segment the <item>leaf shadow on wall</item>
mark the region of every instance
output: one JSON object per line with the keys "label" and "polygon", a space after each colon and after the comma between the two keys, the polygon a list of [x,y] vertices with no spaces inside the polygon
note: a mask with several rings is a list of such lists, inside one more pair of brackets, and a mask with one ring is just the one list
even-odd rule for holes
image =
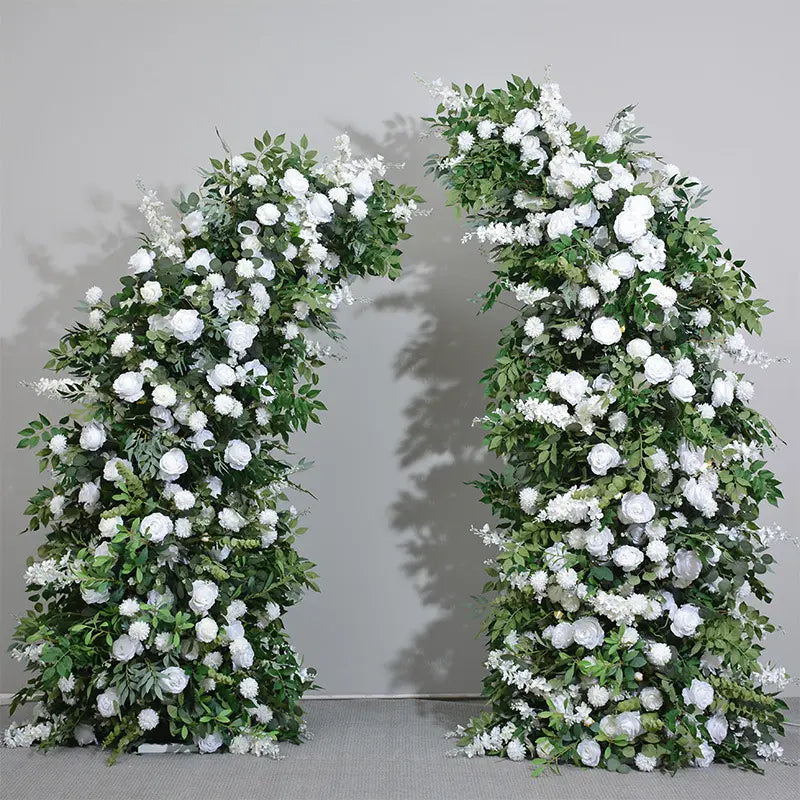
{"label": "leaf shadow on wall", "polygon": [[476,600],[485,579],[483,561],[493,555],[470,531],[471,524],[481,525],[490,518],[487,507],[480,503],[477,488],[465,485],[495,463],[482,445],[482,431],[471,422],[484,413],[486,402],[479,378],[495,356],[498,328],[508,321],[495,315],[477,316],[478,306],[468,301],[488,285],[491,267],[475,247],[461,244],[465,224],[445,204],[444,191],[424,174],[424,161],[442,142],[422,136],[428,127],[416,119],[398,115],[385,123],[381,141],[340,124],[338,130],[348,130],[358,152],[382,154],[388,163],[405,163],[405,169],[391,171],[390,179],[418,186],[431,215],[414,219],[408,228],[414,237],[402,244],[404,275],[382,293],[362,313],[409,311],[423,318],[414,336],[401,347],[393,367],[396,380],[411,378],[422,386],[405,409],[405,430],[396,454],[400,469],[407,476],[410,487],[402,490],[390,509],[390,523],[404,555],[403,571],[412,579],[432,620],[399,650],[389,666],[393,688],[406,692],[454,694],[479,693],[485,656],[482,638],[477,637],[483,612]]}
{"label": "leaf shadow on wall", "polygon": [[[89,192],[86,202],[87,225],[59,234],[50,233],[47,245],[21,238],[17,239],[23,262],[13,268],[26,271],[25,284],[32,284],[39,301],[23,313],[11,332],[3,337],[3,393],[2,445],[4,457],[2,569],[2,641],[8,643],[18,615],[23,614],[28,607],[23,577],[26,559],[33,554],[45,538],[42,532],[15,535],[25,527],[26,519],[23,515],[27,500],[48,477],[39,474],[35,459],[29,451],[16,451],[17,431],[41,411],[53,421],[67,413],[70,403],[38,396],[20,382],[55,376],[43,369],[50,348],[55,347],[66,326],[86,316],[75,309],[89,286],[99,285],[107,296],[117,290],[119,277],[126,273],[127,260],[138,245],[135,233],[146,226],[135,204],[119,204],[108,194],[100,190]],[[26,681],[23,666],[3,654],[3,691],[16,691]],[[176,196],[162,187],[159,191],[161,197]],[[136,189],[131,185],[131,196],[136,198]]]}

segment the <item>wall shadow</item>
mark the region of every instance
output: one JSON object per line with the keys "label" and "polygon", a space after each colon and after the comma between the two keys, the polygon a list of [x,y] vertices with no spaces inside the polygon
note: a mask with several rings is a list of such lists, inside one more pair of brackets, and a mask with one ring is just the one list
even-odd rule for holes
{"label": "wall shadow", "polygon": [[478,379],[494,358],[499,329],[507,320],[501,309],[494,315],[477,316],[478,306],[468,301],[489,283],[490,266],[474,245],[461,245],[465,226],[445,204],[444,192],[424,171],[424,161],[442,143],[434,138],[422,138],[428,127],[415,118],[398,115],[385,122],[381,140],[338,123],[336,128],[347,131],[360,152],[381,153],[389,163],[405,163],[405,168],[391,179],[418,186],[431,215],[414,219],[408,228],[414,237],[404,244],[404,275],[360,313],[408,311],[423,318],[415,333],[401,348],[394,364],[395,379],[411,378],[422,386],[404,410],[405,430],[397,451],[398,465],[409,483],[390,508],[390,522],[404,557],[403,570],[412,579],[432,620],[399,651],[389,665],[391,684],[398,691],[428,693],[479,693],[485,656],[482,638],[477,638],[483,613],[475,599],[484,584],[483,560],[492,555],[470,531],[470,524],[482,525],[489,516],[475,488],[464,484],[495,463],[482,446],[482,430],[471,421],[484,413],[486,401]]}

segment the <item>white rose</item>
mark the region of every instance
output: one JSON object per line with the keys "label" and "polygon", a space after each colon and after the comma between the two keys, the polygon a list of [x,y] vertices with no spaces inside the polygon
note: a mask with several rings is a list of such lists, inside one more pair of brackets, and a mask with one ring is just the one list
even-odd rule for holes
{"label": "white rose", "polygon": [[636,267],[636,260],[629,252],[621,251],[614,254],[608,258],[606,265],[621,278],[629,278],[634,275]]}
{"label": "white rose", "polygon": [[551,639],[552,645],[558,649],[564,649],[572,644],[574,640],[573,627],[571,623],[567,622],[561,622],[554,627],[552,632]]}
{"label": "white rose", "polygon": [[655,505],[647,493],[642,493],[636,494],[632,492],[628,492],[623,495],[619,511],[619,516],[622,522],[626,524],[643,524],[648,522],[654,518],[655,514]]}
{"label": "white rose", "polygon": [[111,652],[114,659],[120,662],[127,662],[134,658],[140,646],[139,642],[126,634],[123,634],[114,641]]}
{"label": "white rose", "polygon": [[673,370],[672,366],[668,359],[658,354],[650,355],[645,361],[644,368],[644,374],[647,381],[652,384],[660,383],[668,380],[672,377]]}
{"label": "white rose", "polygon": [[663,696],[659,689],[652,687],[644,687],[640,693],[640,700],[643,707],[648,711],[654,711],[659,709],[663,704]]}
{"label": "white rose", "polygon": [[209,643],[215,640],[218,634],[218,624],[210,617],[205,617],[195,624],[195,635],[198,640],[205,643]]}
{"label": "white rose", "polygon": [[616,218],[613,226],[615,235],[620,242],[631,243],[643,236],[647,231],[647,220],[635,213],[628,211],[622,211]]}
{"label": "white rose", "polygon": [[668,389],[669,394],[679,401],[688,402],[694,397],[696,390],[692,382],[687,378],[681,375],[677,375],[670,383]]}
{"label": "white rose", "polygon": [[608,548],[613,542],[613,535],[608,527],[599,530],[593,529],[587,533],[585,541],[585,548],[590,554],[596,558],[606,558],[608,553]]}
{"label": "white rose", "polygon": [[705,726],[712,740],[716,744],[721,744],[728,735],[728,723],[726,718],[722,713],[718,712],[706,721]]}
{"label": "white rose", "polygon": [[172,448],[162,455],[159,461],[159,479],[172,482],[175,481],[188,470],[188,463],[185,454],[178,448]]}
{"label": "white rose", "polygon": [[681,548],[675,553],[672,574],[676,577],[675,586],[678,588],[686,588],[699,576],[703,565],[702,561],[694,551]]}
{"label": "white rose", "polygon": [[680,606],[676,606],[671,609],[669,613],[669,617],[671,622],[670,629],[675,636],[684,637],[694,636],[698,627],[702,621],[698,607],[691,604],[685,604]]}
{"label": "white rose", "polygon": [[707,768],[712,764],[715,758],[715,750],[706,742],[704,741],[700,743],[699,747],[701,755],[693,759],[693,765],[700,768]]}
{"label": "white rose", "polygon": [[630,572],[637,568],[644,561],[644,554],[638,548],[628,545],[622,545],[614,550],[612,554],[612,558],[615,564],[625,571]]}
{"label": "white rose", "polygon": [[93,727],[86,723],[78,723],[73,730],[73,737],[79,746],[85,746],[93,744],[97,742],[96,735]]}
{"label": "white rose", "polygon": [[83,426],[80,435],[80,445],[84,450],[95,451],[100,449],[106,441],[106,434],[104,426],[94,421]]}
{"label": "white rose", "polygon": [[706,483],[698,480],[694,478],[690,478],[685,484],[682,491],[683,495],[687,502],[707,517],[713,516],[719,507],[713,497],[713,492],[710,486]]}
{"label": "white rose", "polygon": [[205,226],[205,221],[202,212],[197,210],[183,216],[182,223],[189,237],[195,237],[199,236],[204,232]]}
{"label": "white rose", "polygon": [[557,391],[561,398],[573,405],[583,398],[588,390],[589,386],[588,380],[578,372],[573,371],[568,373],[560,380]]}
{"label": "white rose", "polygon": [[140,290],[140,295],[143,302],[149,304],[154,304],[161,298],[163,293],[161,285],[158,281],[147,281],[142,286]]}
{"label": "white rose", "polygon": [[97,696],[96,702],[98,711],[101,716],[105,718],[109,718],[117,714],[119,709],[119,700],[118,695],[115,689],[109,688]]}
{"label": "white rose", "polygon": [[571,209],[564,209],[555,211],[551,215],[547,227],[547,233],[550,239],[555,239],[561,236],[570,236],[575,229],[576,223],[574,213]]}
{"label": "white rose", "polygon": [[606,475],[609,470],[619,466],[621,459],[619,452],[613,447],[605,443],[600,443],[593,446],[588,455],[587,460],[593,474],[600,476]]}
{"label": "white rose", "polygon": [[199,267],[209,268],[213,255],[205,248],[201,248],[194,252],[185,263],[185,268],[190,271],[194,271]]}
{"label": "white rose", "polygon": [[315,193],[309,202],[308,207],[309,215],[320,223],[327,223],[333,218],[334,212],[333,205],[326,195],[319,193]]}
{"label": "white rose", "polygon": [[179,694],[187,687],[189,680],[189,676],[179,667],[173,666],[161,670],[158,674],[158,682],[162,691],[172,694]]}
{"label": "white rose", "polygon": [[684,701],[688,704],[692,704],[702,711],[708,707],[713,702],[714,696],[714,689],[710,684],[704,681],[693,678],[690,687],[682,689],[682,694]]}
{"label": "white rose", "polygon": [[169,324],[174,337],[178,340],[184,342],[192,342],[197,340],[202,334],[204,327],[204,322],[199,316],[199,312],[195,310],[181,309],[176,312],[172,318]]}
{"label": "white rose", "polygon": [[599,343],[606,346],[614,344],[620,340],[622,335],[622,330],[617,320],[607,317],[599,317],[592,322],[591,327],[592,337]]}
{"label": "white rose", "polygon": [[716,378],[713,382],[711,388],[712,395],[711,402],[711,406],[718,407],[725,405],[730,405],[734,397],[734,387],[732,383],[723,378]]}
{"label": "white rose", "polygon": [[150,270],[153,266],[155,254],[153,251],[149,251],[144,248],[140,248],[129,258],[128,265],[132,271],[136,274],[142,273]]}
{"label": "white rose", "polygon": [[195,580],[192,584],[192,590],[189,605],[192,611],[198,614],[206,613],[216,602],[219,592],[218,586],[213,581],[199,580]]}
{"label": "white rose", "polygon": [[695,475],[702,471],[705,464],[706,452],[706,448],[696,446],[684,439],[680,442],[677,453],[678,459],[681,467],[686,474],[690,475]]}
{"label": "white rose", "polygon": [[573,636],[575,644],[579,645],[591,650],[603,643],[604,639],[604,631],[598,620],[594,617],[585,617],[577,620],[573,624]]}
{"label": "white rose", "polygon": [[600,719],[599,725],[601,732],[606,735],[609,739],[613,739],[617,734],[616,721],[614,715],[606,715]]}
{"label": "white rose", "polygon": [[577,752],[583,765],[590,767],[594,767],[598,765],[601,755],[601,748],[598,742],[593,739],[583,739],[576,747]]}
{"label": "white rose", "polygon": [[655,210],[649,197],[645,195],[632,195],[626,199],[623,207],[623,211],[630,212],[639,216],[645,219],[649,219],[654,216]]}
{"label": "white rose", "polygon": [[97,484],[93,482],[86,482],[81,485],[78,496],[78,501],[87,506],[94,506],[100,499],[100,490]]}
{"label": "white rose", "polygon": [[652,351],[651,346],[645,339],[633,339],[627,344],[626,351],[631,358],[646,359],[650,356]]}
{"label": "white rose", "polygon": [[173,530],[173,523],[171,519],[162,513],[157,512],[149,515],[143,518],[140,526],[140,530],[143,536],[151,541],[158,543],[164,540]]}
{"label": "white rose", "polygon": [[153,403],[157,406],[167,408],[174,405],[177,401],[177,395],[174,389],[167,384],[159,384],[153,389],[152,396]]}
{"label": "white rose", "polygon": [[520,129],[524,135],[540,125],[541,119],[539,113],[532,109],[528,108],[523,108],[516,113],[513,125]]}
{"label": "white rose", "polygon": [[266,226],[272,226],[280,220],[281,213],[277,206],[272,203],[265,203],[257,208],[256,215],[257,221]]}
{"label": "white rose", "polygon": [[238,354],[242,354],[251,347],[255,338],[259,332],[259,328],[255,325],[239,321],[233,321],[229,326],[225,333],[225,339],[228,346],[232,351]]}
{"label": "white rose", "polygon": [[297,198],[301,197],[308,191],[309,182],[297,169],[291,168],[285,172],[283,177],[279,181],[281,188],[289,194]]}
{"label": "white rose", "polygon": [[252,453],[248,444],[241,440],[235,439],[229,441],[224,452],[224,461],[235,470],[241,471],[247,466],[252,458]]}
{"label": "white rose", "polygon": [[350,182],[350,190],[356,200],[366,200],[373,194],[374,189],[373,183],[368,172],[362,171]]}
{"label": "white rose", "polygon": [[224,388],[233,385],[236,380],[236,372],[229,364],[220,363],[207,373],[207,381],[212,388],[216,391],[220,391]]}
{"label": "white rose", "polygon": [[618,733],[625,736],[631,741],[643,732],[643,727],[641,723],[639,712],[624,712],[617,715],[615,719],[615,727]]}
{"label": "white rose", "polygon": [[219,733],[214,732],[199,738],[196,741],[199,753],[208,754],[216,752],[222,745],[224,740]]}
{"label": "white rose", "polygon": [[144,379],[140,372],[125,372],[116,378],[113,384],[113,389],[119,398],[127,402],[136,402],[144,396],[143,385]]}

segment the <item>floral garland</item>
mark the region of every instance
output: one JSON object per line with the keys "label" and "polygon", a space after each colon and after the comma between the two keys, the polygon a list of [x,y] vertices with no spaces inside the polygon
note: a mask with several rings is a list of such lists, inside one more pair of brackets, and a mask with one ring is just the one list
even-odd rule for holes
{"label": "floral garland", "polygon": [[318,369],[331,352],[305,335],[314,328],[336,340],[335,309],[353,299],[348,285],[354,276],[381,275],[394,279],[401,272],[398,245],[420,199],[412,188],[388,183],[382,158],[353,159],[347,136],[338,137],[336,159],[319,165],[304,141],[285,149],[283,136],[264,135],[249,153],[212,161],[201,189],[176,203],[183,216],[178,230],[153,192],[146,192],[141,207],[152,233],[131,259],[120,290],[106,302],[98,286],[86,291],[88,322],[74,325],[62,338],[47,367],[68,376],[40,381],[36,390],[76,401],[76,410],[53,424],[42,415],[21,432],[20,447],[35,448],[43,469],[52,472],[55,486],[39,489],[28,504],[29,530],[48,528],[47,540],[24,575],[34,607],[18,622],[12,654],[34,674],[13,702],[40,701],[41,715],[33,724],[10,726],[4,737],[8,746],[102,743],[117,753],[150,742],[193,742],[203,754],[219,750],[277,757],[277,740],[299,741],[305,729],[298,701],[315,679],[290,644],[280,616],[315,584],[314,565],[297,553],[293,544],[303,528],[285,493],[304,464],[287,459],[290,433],[319,421]]}
{"label": "floral garland", "polygon": [[514,78],[505,89],[429,85],[440,106],[430,122],[451,148],[428,163],[449,189],[449,203],[467,211],[475,238],[490,249],[495,275],[482,299],[485,312],[509,292],[518,315],[503,331],[496,363],[483,376],[490,402],[483,423],[486,445],[505,465],[475,482],[500,522],[474,531],[500,554],[488,563],[489,612],[484,625],[490,647],[484,691],[492,709],[456,731],[463,754],[533,758],[535,773],[564,762],[625,772],[725,762],[757,770],[756,757],[778,758],[785,704],[773,694],[787,683],[784,670],[760,664],[761,638],[775,628],[751,601],[771,598],[763,579],[773,560],[766,547],[780,532],[757,523],[759,502],[777,503],[781,493],[761,454],[773,444],[770,424],[748,405],[755,388],[743,375],[720,364],[721,357],[766,365],[770,360],[746,347],[740,329],[759,334],[767,306],[751,296],[754,281],[721,245],[708,221],[691,213],[706,193],[698,181],[640,148],[644,138],[629,107],[617,115],[601,138],[572,123],[557,85]]}

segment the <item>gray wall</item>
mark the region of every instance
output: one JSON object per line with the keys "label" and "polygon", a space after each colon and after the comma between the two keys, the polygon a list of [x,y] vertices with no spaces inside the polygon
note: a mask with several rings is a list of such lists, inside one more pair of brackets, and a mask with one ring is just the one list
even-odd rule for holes
{"label": "gray wall", "polygon": [[[487,280],[488,268],[476,251],[458,245],[462,229],[421,170],[433,142],[420,141],[418,118],[433,108],[412,74],[496,85],[511,73],[540,77],[549,62],[577,119],[597,130],[622,106],[635,101],[656,149],[715,188],[707,208],[725,240],[749,265],[775,310],[762,343],[772,353],[798,358],[796,231],[798,174],[794,138],[800,120],[790,91],[797,73],[797,6],[786,2],[690,2],[675,0],[658,8],[632,0],[602,3],[430,1],[330,3],[187,0],[120,2],[5,2],[2,22],[3,294],[3,424],[2,638],[5,645],[16,614],[26,606],[20,572],[38,537],[19,536],[25,499],[39,479],[31,457],[14,453],[15,435],[38,403],[18,382],[40,376],[40,366],[89,284],[113,290],[142,225],[135,210],[137,175],[167,196],[197,183],[194,168],[219,151],[213,128],[218,125],[232,148],[243,149],[266,128],[307,136],[324,152],[335,133],[347,129],[362,150],[409,163],[402,178],[420,184],[434,214],[416,222],[406,258],[406,275],[394,285],[377,281],[359,287],[372,301],[343,312],[349,359],[325,368],[327,413],[324,426],[297,443],[299,451],[317,460],[307,485],[318,496],[301,549],[319,563],[324,595],[309,597],[289,618],[298,646],[318,668],[326,691],[336,693],[465,692],[478,690],[483,656],[475,604],[487,552],[468,533],[469,524],[486,520],[473,488],[463,485],[485,465],[478,431],[469,422],[484,409],[477,379],[490,360],[504,312],[477,319],[468,298]],[[779,367],[756,375],[759,403],[789,443],[772,459],[789,495],[781,510],[764,515],[790,529],[797,518],[798,422],[794,367]],[[776,548],[774,621],[786,629],[769,641],[769,655],[798,674],[797,549],[787,543]],[[13,691],[23,679],[20,667],[3,656],[0,691]]]}

